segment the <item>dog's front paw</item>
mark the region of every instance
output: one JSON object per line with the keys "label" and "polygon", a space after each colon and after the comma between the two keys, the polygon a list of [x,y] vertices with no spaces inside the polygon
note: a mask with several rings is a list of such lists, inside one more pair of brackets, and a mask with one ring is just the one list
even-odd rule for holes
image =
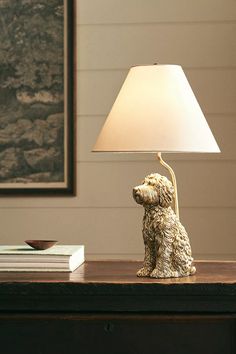
{"label": "dog's front paw", "polygon": [[149,277],[153,270],[153,268],[149,267],[143,267],[137,272],[137,276],[140,277]]}
{"label": "dog's front paw", "polygon": [[155,278],[165,278],[165,277],[164,273],[159,270],[156,268],[151,272],[150,277]]}
{"label": "dog's front paw", "polygon": [[155,278],[172,278],[179,277],[179,273],[176,271],[160,271],[159,269],[155,268],[150,275],[150,277]]}

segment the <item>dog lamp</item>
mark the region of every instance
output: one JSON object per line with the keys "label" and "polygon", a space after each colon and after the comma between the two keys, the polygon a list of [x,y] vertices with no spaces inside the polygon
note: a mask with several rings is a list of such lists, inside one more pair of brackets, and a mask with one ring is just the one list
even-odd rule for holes
{"label": "dog lamp", "polygon": [[96,143],[93,149],[94,152],[123,152],[156,153],[159,160],[162,165],[167,168],[171,176],[173,185],[173,194],[175,205],[176,220],[179,220],[179,214],[177,190],[176,178],[173,170],[162,158],[162,153],[183,153],[187,152],[210,153],[220,152],[219,148],[196,99],[181,66],[177,65],[155,65],[137,66],[131,68],[114,104],[99,135]]}

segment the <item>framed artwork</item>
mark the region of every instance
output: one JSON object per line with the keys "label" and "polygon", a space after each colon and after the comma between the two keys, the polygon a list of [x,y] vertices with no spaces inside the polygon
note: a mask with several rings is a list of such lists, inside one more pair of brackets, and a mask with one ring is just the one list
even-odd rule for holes
{"label": "framed artwork", "polygon": [[0,194],[7,195],[75,195],[75,100],[74,59],[75,27],[74,23],[75,13],[74,0],[0,0]]}

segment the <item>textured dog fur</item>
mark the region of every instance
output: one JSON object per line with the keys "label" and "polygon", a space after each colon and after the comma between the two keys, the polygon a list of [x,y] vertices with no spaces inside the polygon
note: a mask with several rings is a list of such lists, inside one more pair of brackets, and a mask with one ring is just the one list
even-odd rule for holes
{"label": "textured dog fur", "polygon": [[174,212],[171,207],[174,191],[172,183],[165,177],[155,173],[147,176],[142,184],[133,189],[133,197],[137,203],[143,205],[145,211],[143,219],[143,237],[145,248],[145,254],[143,267],[137,272],[137,276],[142,277],[164,278],[190,276],[196,272],[196,268],[192,265],[193,261],[191,254],[191,248],[188,236],[186,231]]}

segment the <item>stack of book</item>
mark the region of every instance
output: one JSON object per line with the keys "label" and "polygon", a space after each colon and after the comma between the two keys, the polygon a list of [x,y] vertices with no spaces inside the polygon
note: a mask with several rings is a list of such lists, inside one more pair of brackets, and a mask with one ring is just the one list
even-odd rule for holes
{"label": "stack of book", "polygon": [[56,245],[51,248],[44,250],[35,250],[27,246],[0,246],[0,271],[3,272],[9,271],[32,272],[72,272],[81,265],[84,261],[84,245]]}

